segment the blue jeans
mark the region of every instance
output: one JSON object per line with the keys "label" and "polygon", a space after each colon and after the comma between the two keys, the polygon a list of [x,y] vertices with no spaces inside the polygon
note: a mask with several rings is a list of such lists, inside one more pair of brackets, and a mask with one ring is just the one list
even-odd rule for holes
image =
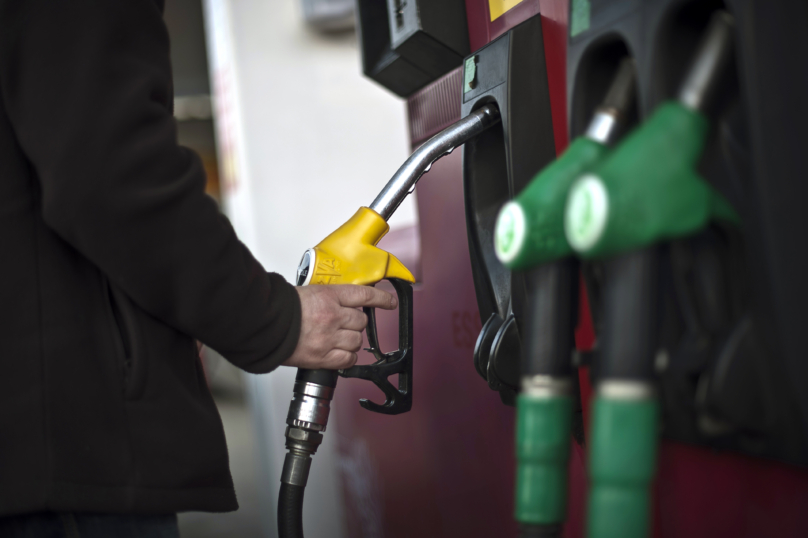
{"label": "blue jeans", "polygon": [[66,513],[40,513],[17,516],[0,517],[0,537],[7,538],[179,538],[179,533],[176,515],[129,515]]}

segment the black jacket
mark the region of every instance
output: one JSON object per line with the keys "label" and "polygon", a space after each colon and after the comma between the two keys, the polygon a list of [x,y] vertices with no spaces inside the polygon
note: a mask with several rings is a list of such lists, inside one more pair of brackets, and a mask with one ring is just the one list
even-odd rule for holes
{"label": "black jacket", "polygon": [[0,515],[47,510],[142,513],[194,510],[226,511],[237,508],[220,419],[206,385],[192,339],[196,337],[248,372],[269,372],[292,353],[299,335],[300,305],[295,289],[278,275],[266,274],[204,191],[205,175],[198,156],[176,144],[168,34],[162,19],[162,2],[151,0],[0,0]]}

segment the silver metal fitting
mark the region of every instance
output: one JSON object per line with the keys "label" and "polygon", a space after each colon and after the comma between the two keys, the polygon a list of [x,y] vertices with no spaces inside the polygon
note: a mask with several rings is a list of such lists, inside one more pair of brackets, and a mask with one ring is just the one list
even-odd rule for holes
{"label": "silver metal fitting", "polygon": [[611,144],[619,135],[628,115],[636,100],[636,69],[634,60],[630,58],[624,58],[619,65],[602,104],[596,111],[586,130],[585,137],[605,145]]}
{"label": "silver metal fitting", "polygon": [[294,393],[313,397],[321,399],[333,400],[334,388],[325,385],[296,381],[294,387]]}
{"label": "silver metal fitting", "polygon": [[571,392],[572,384],[570,379],[565,377],[556,377],[544,375],[535,375],[533,376],[523,376],[521,383],[522,393],[528,396],[536,398],[547,398],[561,396],[568,396]]}
{"label": "silver metal fitting", "polygon": [[302,486],[306,485],[311,462],[311,456],[315,454],[323,438],[321,432],[293,427],[286,427],[286,447],[288,451],[285,458],[281,481],[288,484]]}
{"label": "silver metal fitting", "polygon": [[656,391],[652,384],[645,381],[623,380],[604,380],[599,383],[596,391],[598,396],[608,399],[615,400],[642,400],[654,398]]}
{"label": "silver metal fitting", "polygon": [[317,446],[322,442],[322,435],[320,432],[293,427],[287,427],[285,434],[288,444],[296,442],[301,442]]}
{"label": "silver metal fitting", "polygon": [[334,388],[312,383],[296,382],[292,401],[289,408],[286,423],[292,427],[324,432],[326,428],[330,411],[330,402],[333,396]]}
{"label": "silver metal fitting", "polygon": [[695,111],[704,111],[717,96],[726,75],[733,62],[734,52],[734,18],[727,11],[717,11],[713,16],[698,48],[695,58],[681,87],[678,97],[679,101],[687,107]]}
{"label": "silver metal fitting", "polygon": [[281,478],[281,482],[287,484],[305,487],[306,486],[311,464],[311,458],[309,454],[303,454],[290,451],[286,455],[284,462]]}
{"label": "silver metal fitting", "polygon": [[604,145],[609,145],[616,137],[619,130],[620,124],[618,120],[618,112],[614,109],[599,109],[589,124],[585,133],[585,137],[589,139],[600,143]]}

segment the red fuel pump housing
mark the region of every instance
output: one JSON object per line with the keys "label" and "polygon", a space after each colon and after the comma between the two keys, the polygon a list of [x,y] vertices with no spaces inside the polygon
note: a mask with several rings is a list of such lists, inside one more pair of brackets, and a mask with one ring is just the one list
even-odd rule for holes
{"label": "red fuel pump housing", "polygon": [[[378,398],[362,384],[342,379],[333,410],[338,423],[340,459],[346,503],[348,537],[466,537],[517,536],[513,515],[514,465],[514,408],[504,406],[476,372],[472,363],[473,346],[482,326],[475,296],[465,224],[462,161],[459,150],[437,162],[418,184],[419,227],[394,232],[379,245],[399,255],[420,279],[414,290],[414,404],[410,413],[393,417],[368,413],[356,404],[358,397]],[[658,538],[793,537],[806,535],[804,513],[808,504],[808,471],[795,466],[663,440],[655,488],[653,535]],[[531,16],[541,18],[556,153],[562,153],[569,142],[567,60],[570,6],[567,0],[523,0],[493,21],[489,13],[493,0],[465,0],[470,51],[476,51]],[[411,144],[413,148],[460,117],[462,68],[457,68],[407,98]],[[570,467],[569,512],[565,532],[568,538],[584,536],[586,480],[586,449],[574,442]],[[576,343],[578,350],[589,350],[596,340],[583,283]],[[398,328],[396,313],[377,312],[377,322],[382,346],[394,347]],[[584,421],[587,426],[591,390],[586,367],[578,371]]]}

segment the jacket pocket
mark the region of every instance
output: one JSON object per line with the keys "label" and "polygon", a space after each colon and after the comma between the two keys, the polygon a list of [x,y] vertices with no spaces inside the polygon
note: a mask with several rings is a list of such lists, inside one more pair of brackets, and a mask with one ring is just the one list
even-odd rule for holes
{"label": "jacket pocket", "polygon": [[119,356],[122,361],[123,371],[124,394],[127,399],[137,399],[141,397],[145,388],[147,364],[141,328],[136,317],[135,307],[127,296],[105,278],[107,299],[112,316],[113,326],[119,352]]}

